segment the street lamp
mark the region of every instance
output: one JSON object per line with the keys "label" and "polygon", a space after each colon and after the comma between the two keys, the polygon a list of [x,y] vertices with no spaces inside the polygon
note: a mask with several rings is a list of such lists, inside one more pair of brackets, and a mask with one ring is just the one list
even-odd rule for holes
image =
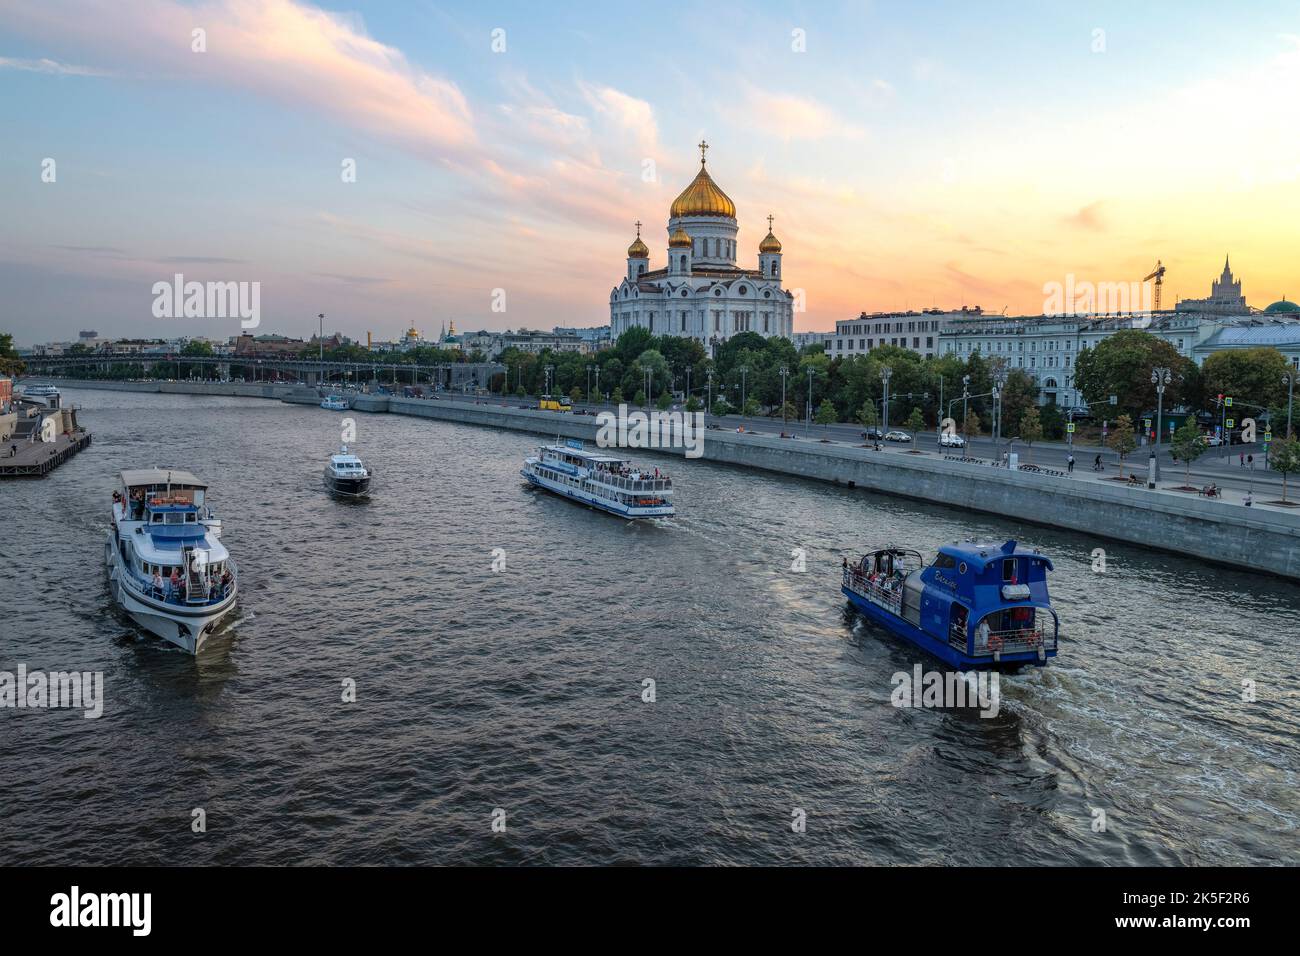
{"label": "street lamp", "polygon": [[1008,371],[1005,365],[999,364],[993,375],[994,381],[993,393],[994,407],[994,432],[995,454],[1000,446],[1000,438],[1002,419],[1002,395],[1008,376]]}
{"label": "street lamp", "polygon": [[591,377],[593,365],[589,364],[586,366],[587,376],[587,401],[589,405],[591,402]]}
{"label": "street lamp", "polygon": [[1158,450],[1162,435],[1162,419],[1163,397],[1166,387],[1172,380],[1171,370],[1166,367],[1157,367],[1152,370],[1151,381],[1155,386],[1158,400],[1157,421],[1155,440],[1150,457],[1155,462],[1153,475],[1156,481],[1160,481]]}
{"label": "street lamp", "polygon": [[707,391],[706,408],[707,414],[711,416],[711,401],[712,387],[713,369],[711,367],[706,370],[707,386]]}
{"label": "street lamp", "polygon": [[1296,375],[1295,371],[1282,376],[1282,383],[1288,387],[1287,433],[1286,433],[1288,441],[1292,436],[1292,415],[1293,391]]}
{"label": "street lamp", "polygon": [[783,426],[787,423],[786,404],[786,383],[789,370],[786,365],[782,365],[778,370],[782,378],[782,406]]}
{"label": "street lamp", "polygon": [[962,398],[963,404],[963,420],[962,424],[963,444],[964,448],[968,442],[968,435],[967,424],[969,419],[968,410],[969,392],[970,374],[962,376],[963,392]]}
{"label": "street lamp", "polygon": [[810,365],[807,370],[808,374],[808,400],[806,414],[806,427],[805,434],[808,436],[810,429],[812,417],[812,403],[813,399],[812,395],[813,389],[814,368]]}
{"label": "street lamp", "polygon": [[742,378],[741,389],[741,417],[743,418],[746,413],[746,377],[748,370],[747,366],[741,366],[738,370],[741,374]]}
{"label": "street lamp", "polygon": [[594,366],[595,382],[595,388],[598,399],[600,395],[599,378],[601,369],[599,365]]}
{"label": "street lamp", "polygon": [[881,367],[880,375],[883,385],[882,410],[883,425],[881,431],[884,432],[888,431],[889,425],[889,383],[892,376],[892,368],[888,365]]}

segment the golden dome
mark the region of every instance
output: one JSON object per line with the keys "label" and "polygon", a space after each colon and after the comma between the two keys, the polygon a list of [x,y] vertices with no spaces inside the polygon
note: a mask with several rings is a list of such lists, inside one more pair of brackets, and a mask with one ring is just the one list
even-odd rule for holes
{"label": "golden dome", "polygon": [[638,236],[628,248],[627,253],[627,257],[631,259],[649,259],[649,249]]}
{"label": "golden dome", "polygon": [[761,242],[759,248],[760,254],[765,254],[780,253],[782,248],[781,244],[770,230],[768,234]]}
{"label": "golden dome", "polygon": [[695,178],[677,198],[672,204],[670,212],[671,219],[687,216],[715,216],[735,219],[736,208],[732,200],[717,186],[708,173],[702,160],[700,171]]}
{"label": "golden dome", "polygon": [[680,225],[669,238],[669,248],[690,247],[694,244],[691,238]]}

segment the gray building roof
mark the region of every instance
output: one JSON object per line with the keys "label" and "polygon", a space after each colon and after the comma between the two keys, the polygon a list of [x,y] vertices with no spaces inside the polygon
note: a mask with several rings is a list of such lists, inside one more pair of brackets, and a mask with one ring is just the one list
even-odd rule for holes
{"label": "gray building roof", "polygon": [[1226,326],[1218,330],[1201,343],[1194,347],[1194,351],[1211,351],[1228,348],[1277,347],[1300,347],[1300,322],[1278,322],[1274,323],[1245,323]]}

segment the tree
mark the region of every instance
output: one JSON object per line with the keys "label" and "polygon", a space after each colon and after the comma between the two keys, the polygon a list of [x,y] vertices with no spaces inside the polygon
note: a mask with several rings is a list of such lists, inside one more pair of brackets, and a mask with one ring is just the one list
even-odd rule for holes
{"label": "tree", "polygon": [[11,333],[0,333],[0,374],[19,376],[25,369],[25,365],[20,359],[16,350],[13,346],[13,338]]}
{"label": "tree", "polygon": [[878,418],[874,402],[869,400],[862,404],[857,414],[857,419],[860,424],[867,428],[874,426],[878,423]]}
{"label": "tree", "polygon": [[793,404],[787,400],[785,404],[781,408],[781,412],[783,423],[787,423],[791,419],[797,419],[798,413]]}
{"label": "tree", "polygon": [[1029,450],[1029,458],[1032,463],[1032,447],[1033,443],[1042,439],[1043,435],[1043,428],[1040,418],[1038,407],[1031,407],[1021,415],[1020,430],[1020,436]]}
{"label": "tree", "polygon": [[817,408],[815,420],[817,424],[827,425],[835,423],[838,419],[838,413],[834,404],[828,399],[823,399],[821,403]]}
{"label": "tree", "polygon": [[758,415],[760,411],[760,403],[754,398],[750,397],[745,400],[744,413],[747,417],[753,417]]}
{"label": "tree", "polygon": [[574,386],[570,393],[570,399],[573,404],[577,404],[583,401],[584,397],[583,391],[579,386]]}
{"label": "tree", "polygon": [[1205,452],[1208,446],[1201,432],[1194,419],[1190,415],[1185,424],[1174,433],[1171,442],[1171,453],[1174,459],[1183,461],[1185,465],[1185,487],[1190,487],[1190,465]]}
{"label": "tree", "polygon": [[1282,502],[1287,503],[1288,474],[1300,471],[1300,440],[1292,438],[1270,443],[1269,465],[1272,469],[1283,475],[1283,487]]}
{"label": "tree", "polygon": [[1276,348],[1262,347],[1242,350],[1222,350],[1214,353],[1205,360],[1202,370],[1206,391],[1210,397],[1223,394],[1265,407],[1280,406],[1285,410],[1287,392],[1281,378],[1292,370],[1289,361]]}
{"label": "tree", "polygon": [[978,435],[981,425],[981,421],[979,415],[972,409],[967,413],[963,427],[963,433],[966,435]]}
{"label": "tree", "polygon": [[1119,478],[1124,478],[1124,464],[1125,456],[1136,448],[1136,439],[1131,418],[1126,414],[1119,417],[1109,435],[1108,440],[1109,447],[1117,453],[1119,458]]}
{"label": "tree", "polygon": [[905,427],[916,436],[925,430],[925,421],[923,413],[919,407],[914,407],[905,423]]}
{"label": "tree", "polygon": [[611,402],[616,405],[623,404],[625,401],[624,394],[621,387],[615,387],[611,395]]}
{"label": "tree", "polygon": [[1130,416],[1130,420],[1155,407],[1157,403],[1155,384],[1151,382],[1152,369],[1165,366],[1172,371],[1172,380],[1164,395],[1164,408],[1171,408],[1189,399],[1187,383],[1190,379],[1192,362],[1179,354],[1172,344],[1148,332],[1134,329],[1125,329],[1105,338],[1094,348],[1082,350],[1077,356],[1074,375],[1075,385],[1088,402],[1102,402],[1110,395],[1117,395],[1119,409]]}
{"label": "tree", "polygon": [[659,398],[656,401],[657,408],[661,410],[668,410],[672,404],[672,397],[671,393],[667,391],[660,392]]}
{"label": "tree", "polygon": [[646,400],[645,391],[638,389],[634,395],[632,404],[638,406],[646,404]]}
{"label": "tree", "polygon": [[685,407],[686,411],[693,413],[699,411],[703,408],[703,404],[697,396],[692,395],[687,398]]}
{"label": "tree", "polygon": [[725,416],[731,414],[733,410],[730,404],[725,397],[720,396],[712,402],[712,414],[716,416]]}

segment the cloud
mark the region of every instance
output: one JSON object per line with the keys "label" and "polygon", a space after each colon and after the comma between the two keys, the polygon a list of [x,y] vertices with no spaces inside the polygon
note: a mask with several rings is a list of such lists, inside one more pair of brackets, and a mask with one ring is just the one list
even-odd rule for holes
{"label": "cloud", "polygon": [[580,88],[587,102],[598,115],[615,127],[616,132],[633,138],[646,156],[658,154],[658,129],[653,108],[649,102],[632,96],[612,87],[582,83]]}
{"label": "cloud", "polygon": [[1098,232],[1106,231],[1107,225],[1101,212],[1104,202],[1097,201],[1083,207],[1073,214],[1064,218],[1067,223],[1076,227]]}
{"label": "cloud", "polygon": [[[48,44],[91,51],[97,59],[136,73],[244,89],[329,116],[429,157],[457,158],[476,144],[473,118],[467,102],[456,84],[411,65],[400,51],[368,36],[359,20],[286,0],[210,0],[190,7],[170,0],[142,0],[129,4],[103,0],[51,0],[8,10],[6,26]],[[195,30],[203,30],[204,53],[193,50]]]}
{"label": "cloud", "polygon": [[11,69],[57,75],[82,76],[104,76],[111,75],[106,71],[100,70],[89,67],[63,63],[45,58],[35,60],[0,57],[0,69]]}
{"label": "cloud", "polygon": [[866,135],[866,130],[844,119],[831,108],[812,98],[769,92],[747,84],[743,96],[743,110],[749,126],[788,142],[792,140],[816,140],[834,137],[852,140],[863,140]]}

